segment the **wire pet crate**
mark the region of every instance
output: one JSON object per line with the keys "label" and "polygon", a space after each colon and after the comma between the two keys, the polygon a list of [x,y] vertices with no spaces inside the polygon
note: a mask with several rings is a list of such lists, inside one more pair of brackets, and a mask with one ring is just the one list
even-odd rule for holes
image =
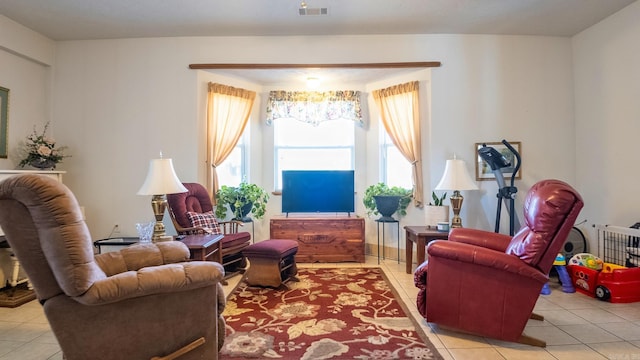
{"label": "wire pet crate", "polygon": [[597,232],[599,257],[605,262],[628,267],[636,267],[640,266],[640,230],[635,228],[631,228],[607,225],[594,225]]}

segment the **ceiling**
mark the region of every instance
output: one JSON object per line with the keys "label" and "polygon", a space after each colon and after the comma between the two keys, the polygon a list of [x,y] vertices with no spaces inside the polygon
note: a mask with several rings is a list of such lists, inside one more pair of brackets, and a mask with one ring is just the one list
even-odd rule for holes
{"label": "ceiling", "polygon": [[[299,15],[302,1],[290,0],[37,0],[0,0],[0,14],[5,16],[53,40],[80,40],[126,38],[190,36],[245,36],[397,34],[493,34],[559,36],[570,37],[593,25],[636,0],[306,0],[306,12],[313,13],[325,7],[327,15]],[[351,70],[342,72],[331,70],[335,77],[351,76],[354,81],[367,81],[363,78],[379,77],[390,70]],[[256,71],[249,72],[252,80],[263,84],[282,81],[282,70]],[[306,77],[309,70],[286,71],[290,77]],[[247,70],[236,70],[229,73],[240,72],[247,78]]]}
{"label": "ceiling", "polygon": [[327,8],[327,15],[299,15],[301,1],[291,0],[43,0],[0,0],[0,13],[13,20],[54,40],[68,40],[150,37],[194,36],[325,35],[352,34],[415,34],[434,33],[572,36],[634,2],[633,0],[306,0],[308,13],[320,8]]}

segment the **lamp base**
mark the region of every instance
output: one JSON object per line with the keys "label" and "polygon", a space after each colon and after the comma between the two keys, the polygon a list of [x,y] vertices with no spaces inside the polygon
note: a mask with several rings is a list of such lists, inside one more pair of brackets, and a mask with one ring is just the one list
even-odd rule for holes
{"label": "lamp base", "polygon": [[174,237],[169,235],[165,235],[159,238],[160,239],[153,241],[156,242],[162,242],[173,241],[174,239]]}
{"label": "lamp base", "polygon": [[462,226],[462,220],[458,215],[454,215],[453,220],[452,218],[451,228],[461,228]]}
{"label": "lamp base", "polygon": [[161,221],[157,221],[154,226],[154,231],[152,237],[152,242],[158,242],[163,240],[161,240],[166,234],[165,227],[162,221],[161,219]]}
{"label": "lamp base", "polygon": [[155,218],[156,222],[154,226],[154,231],[152,237],[152,242],[159,242],[166,235],[165,228],[163,221],[164,213],[166,209],[167,203],[165,195],[153,195],[151,203]]}
{"label": "lamp base", "polygon": [[458,228],[462,227],[462,220],[459,215],[464,198],[463,197],[458,190],[455,190],[453,194],[450,198],[450,201],[454,215],[451,224],[451,228]]}

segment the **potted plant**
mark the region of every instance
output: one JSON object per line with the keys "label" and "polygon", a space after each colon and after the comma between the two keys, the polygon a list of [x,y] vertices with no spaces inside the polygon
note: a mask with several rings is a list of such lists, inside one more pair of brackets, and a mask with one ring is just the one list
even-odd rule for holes
{"label": "potted plant", "polygon": [[430,201],[429,205],[432,206],[442,206],[444,205],[443,202],[446,198],[447,194],[446,192],[441,196],[439,197],[436,195],[434,191],[432,191],[432,193],[433,205]]}
{"label": "potted plant", "polygon": [[429,202],[429,204],[425,208],[425,216],[426,224],[430,226],[436,226],[440,222],[449,222],[449,206],[444,205],[444,201],[447,195],[446,191],[442,196],[438,197],[435,192],[432,192],[432,196],[433,202]]}
{"label": "potted plant", "polygon": [[382,221],[397,221],[391,216],[396,213],[400,216],[406,215],[406,210],[412,198],[412,190],[395,186],[391,187],[383,183],[378,183],[367,188],[364,195],[363,202],[368,216],[381,214],[383,216],[377,220]]}
{"label": "potted plant", "polygon": [[246,182],[242,182],[238,187],[234,187],[223,185],[218,191],[215,196],[216,202],[216,208],[215,213],[217,218],[224,219],[227,215],[227,206],[233,213],[233,219],[248,222],[252,221],[248,215],[251,214],[257,219],[264,217],[269,196],[267,192],[255,184],[250,184]]}

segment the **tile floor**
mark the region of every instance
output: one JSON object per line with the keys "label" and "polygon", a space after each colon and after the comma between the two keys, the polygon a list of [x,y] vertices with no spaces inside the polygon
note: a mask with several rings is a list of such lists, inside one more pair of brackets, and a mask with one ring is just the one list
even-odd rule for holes
{"label": "tile floor", "polygon": [[[535,311],[546,318],[543,322],[530,320],[526,330],[528,335],[540,338],[547,342],[547,348],[538,348],[524,345],[509,343],[446,331],[424,321],[417,311],[415,299],[418,290],[414,287],[412,275],[405,273],[404,263],[386,259],[380,265],[401,295],[414,316],[418,319],[431,340],[445,359],[463,360],[467,359],[480,360],[503,359],[512,360],[540,359],[577,360],[608,359],[615,360],[640,360],[640,303],[614,304],[599,301],[584,295],[563,293],[558,286],[552,286],[552,294],[540,296]],[[0,360],[59,360],[63,357],[40,306],[36,300],[14,309],[0,307]],[[362,264],[342,263],[338,264],[299,264],[300,267],[362,266]],[[227,293],[233,289],[240,277],[231,278],[225,289]],[[367,257],[366,266],[377,266],[377,257]]]}

